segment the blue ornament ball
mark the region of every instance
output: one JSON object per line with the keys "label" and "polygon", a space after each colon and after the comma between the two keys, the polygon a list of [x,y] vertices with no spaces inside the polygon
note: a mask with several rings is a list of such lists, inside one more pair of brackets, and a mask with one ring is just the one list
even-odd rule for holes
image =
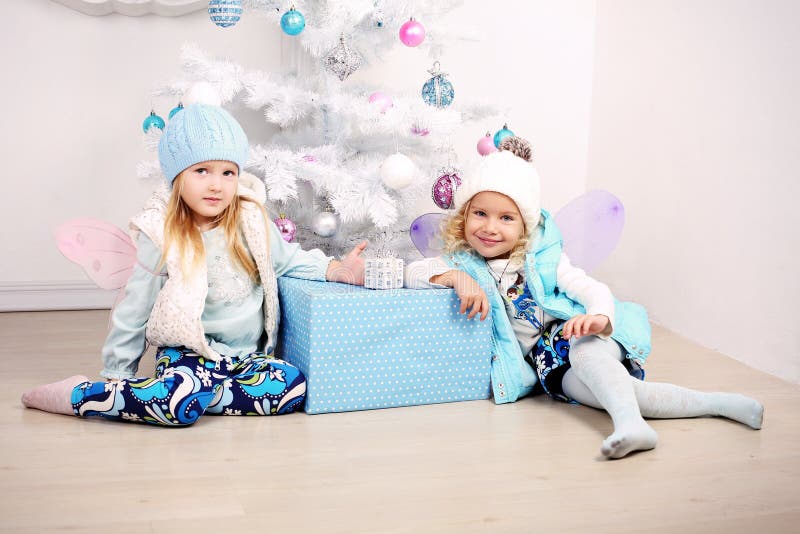
{"label": "blue ornament ball", "polygon": [[446,77],[446,73],[442,72],[438,61],[436,61],[432,69],[427,71],[433,76],[423,85],[421,92],[422,97],[425,103],[439,108],[443,108],[449,106],[452,102],[454,98],[454,89],[452,84]]}
{"label": "blue ornament ball", "polygon": [[422,97],[426,104],[434,106],[438,108],[443,108],[449,106],[452,102],[454,98],[454,89],[452,83],[443,76],[439,75],[431,78],[423,85],[421,93]]}
{"label": "blue ornament ball", "polygon": [[143,122],[143,129],[146,134],[152,127],[154,127],[163,130],[165,125],[165,121],[153,111],[148,115]]}
{"label": "blue ornament ball", "polygon": [[239,22],[243,9],[242,4],[242,0],[209,0],[208,11],[211,21],[219,27],[225,28],[230,27]]}
{"label": "blue ornament ball", "polygon": [[171,110],[168,115],[168,119],[172,119],[175,114],[184,109],[183,103],[179,102],[178,105]]}
{"label": "blue ornament ball", "polygon": [[494,136],[493,140],[495,147],[499,148],[500,143],[506,138],[510,137],[515,135],[514,132],[507,128],[507,124],[504,124],[503,128],[497,131]]}
{"label": "blue ornament ball", "polygon": [[305,19],[302,13],[292,8],[281,17],[280,25],[283,31],[287,34],[292,36],[297,35],[302,32],[305,26]]}

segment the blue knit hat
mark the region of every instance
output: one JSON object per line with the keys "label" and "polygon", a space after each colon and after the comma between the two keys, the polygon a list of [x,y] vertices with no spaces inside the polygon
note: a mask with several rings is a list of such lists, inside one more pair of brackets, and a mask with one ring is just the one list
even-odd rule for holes
{"label": "blue knit hat", "polygon": [[236,164],[241,172],[249,156],[249,144],[245,133],[237,121],[226,111],[219,107],[200,104],[194,104],[186,107],[173,116],[164,130],[159,143],[159,158],[162,171],[170,186],[179,173],[193,165],[204,161],[217,160],[231,161]]}

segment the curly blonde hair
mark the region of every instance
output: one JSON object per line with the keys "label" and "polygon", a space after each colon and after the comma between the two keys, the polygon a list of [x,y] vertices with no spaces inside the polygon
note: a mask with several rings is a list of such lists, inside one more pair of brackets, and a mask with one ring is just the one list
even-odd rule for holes
{"label": "curly blonde hair", "polygon": [[[179,254],[182,268],[187,277],[205,261],[205,247],[199,230],[195,222],[190,208],[181,197],[184,173],[182,171],[175,179],[167,208],[164,226],[164,249],[159,269],[163,267],[169,250],[173,246],[177,247]],[[235,193],[231,203],[214,221],[214,227],[219,226],[223,227],[229,255],[236,264],[257,284],[259,275],[257,265],[245,246],[243,238],[239,229],[242,204],[246,202],[254,204],[262,212],[267,230],[267,246],[269,246],[269,231],[267,224],[269,218],[263,205],[254,199]]]}
{"label": "curly blonde hair", "polygon": [[[456,212],[444,221],[441,233],[444,243],[444,250],[447,254],[451,254],[461,251],[465,251],[474,255],[478,255],[466,240],[465,230],[466,218],[472,199],[470,199]],[[531,242],[528,229],[523,221],[523,232],[515,245],[510,252],[509,261],[512,263],[523,263]]]}

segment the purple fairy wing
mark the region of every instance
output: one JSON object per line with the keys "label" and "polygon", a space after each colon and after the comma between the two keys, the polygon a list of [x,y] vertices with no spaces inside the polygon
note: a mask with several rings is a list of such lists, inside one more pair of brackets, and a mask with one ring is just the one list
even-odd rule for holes
{"label": "purple fairy wing", "polygon": [[428,213],[417,217],[411,224],[409,232],[412,242],[422,255],[426,257],[432,257],[441,255],[443,248],[443,244],[441,238],[441,229],[442,223],[448,216],[442,213]]}
{"label": "purple fairy wing", "polygon": [[89,277],[102,289],[118,289],[125,286],[132,272],[136,259],[136,249],[130,237],[124,232],[112,224],[99,220],[86,218],[67,221],[54,230],[58,248],[65,257],[81,266]]}
{"label": "purple fairy wing", "polygon": [[573,264],[589,272],[595,270],[611,253],[620,239],[624,225],[624,208],[620,200],[608,191],[600,190],[592,190],[572,200],[557,213],[554,218],[562,234],[563,240],[563,248]]}

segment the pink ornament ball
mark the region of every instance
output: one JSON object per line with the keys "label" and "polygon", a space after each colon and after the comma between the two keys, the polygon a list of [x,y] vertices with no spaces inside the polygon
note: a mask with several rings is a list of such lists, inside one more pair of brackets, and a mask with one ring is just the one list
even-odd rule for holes
{"label": "pink ornament ball", "polygon": [[381,113],[385,113],[387,109],[393,107],[393,101],[391,97],[381,92],[375,92],[370,95],[368,100],[371,104],[375,104],[379,108]]}
{"label": "pink ornament ball", "polygon": [[487,132],[485,136],[480,139],[477,144],[477,151],[481,156],[485,156],[492,153],[498,151],[494,144],[494,141],[490,132]]}
{"label": "pink ornament ball", "polygon": [[424,26],[412,18],[402,25],[399,31],[399,36],[402,43],[407,46],[412,47],[416,47],[424,41],[425,37],[425,30]]}
{"label": "pink ornament ball", "polygon": [[434,202],[439,208],[446,210],[452,208],[453,197],[457,187],[461,185],[461,179],[455,172],[443,174],[439,177],[434,184],[432,190],[432,198]]}
{"label": "pink ornament ball", "polygon": [[285,217],[281,214],[280,218],[275,219],[274,222],[280,233],[282,237],[286,242],[290,242],[294,239],[297,229],[296,224],[291,220]]}

